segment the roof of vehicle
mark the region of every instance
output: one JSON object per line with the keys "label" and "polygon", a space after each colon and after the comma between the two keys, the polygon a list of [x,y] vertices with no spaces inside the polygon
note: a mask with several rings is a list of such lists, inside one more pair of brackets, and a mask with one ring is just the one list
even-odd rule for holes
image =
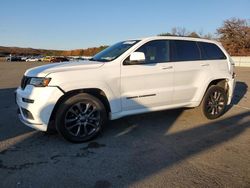
{"label": "roof of vehicle", "polygon": [[182,40],[195,41],[206,42],[220,44],[218,41],[212,40],[201,38],[188,37],[176,36],[151,36],[153,37],[148,37],[137,39],[138,40],[160,40],[165,39],[178,40]]}

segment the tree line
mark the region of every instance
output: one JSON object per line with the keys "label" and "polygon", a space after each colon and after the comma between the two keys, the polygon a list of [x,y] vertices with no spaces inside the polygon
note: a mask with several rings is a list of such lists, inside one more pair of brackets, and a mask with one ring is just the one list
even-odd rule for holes
{"label": "tree line", "polygon": [[[236,18],[232,18],[224,21],[222,25],[218,29],[217,27],[216,33],[212,34],[211,33],[203,34],[203,32],[189,31],[183,27],[175,27],[169,32],[158,34],[161,36],[182,36],[202,38],[211,39],[221,42],[224,47],[230,55],[235,56],[250,56],[250,20]],[[84,49],[68,50],[52,50],[36,49],[28,48],[8,47],[4,47],[0,46],[0,56],[5,56],[10,54],[21,55],[39,55],[62,56],[92,56],[99,52],[108,47],[109,46],[102,46]]]}
{"label": "tree line", "polygon": [[209,33],[207,34],[203,34],[203,32],[198,32],[194,31],[190,32],[186,28],[182,27],[174,27],[170,32],[158,34],[161,36],[182,36],[199,38],[203,38],[216,40],[222,43],[222,44],[229,54],[233,56],[250,56],[250,25],[249,20],[236,18],[232,18],[224,21],[221,27],[217,28],[216,33],[214,34]]}
{"label": "tree line", "polygon": [[101,47],[96,47],[84,49],[78,49],[74,50],[64,51],[61,52],[61,56],[92,56],[97,53],[108,47],[109,46],[99,46]]}
{"label": "tree line", "polygon": [[[231,56],[250,56],[250,20],[236,18],[232,18],[224,21],[222,25],[218,28],[214,34],[209,33],[205,34],[201,31],[198,32],[194,31],[188,31],[186,28],[182,27],[174,27],[170,32],[159,34],[161,36],[185,36],[198,38],[202,38],[216,40],[222,43],[222,44],[227,51]],[[81,49],[68,51],[64,51],[63,50],[62,55],[68,56],[66,55],[79,55],[92,56],[100,51],[104,49],[109,46],[101,46],[99,47],[90,48],[86,49]]]}
{"label": "tree line", "polygon": [[28,55],[36,56],[40,55],[51,56],[92,56],[97,53],[101,51],[107,47],[108,46],[104,46],[89,48],[85,49],[67,50],[54,50],[38,49],[28,48],[12,47],[8,47],[0,46],[0,57],[3,56],[3,57],[6,56],[11,55],[9,54],[15,55],[30,56]]}

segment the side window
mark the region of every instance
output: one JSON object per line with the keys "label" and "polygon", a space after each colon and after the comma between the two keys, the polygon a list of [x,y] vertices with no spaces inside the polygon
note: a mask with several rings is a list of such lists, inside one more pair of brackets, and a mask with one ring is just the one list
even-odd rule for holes
{"label": "side window", "polygon": [[171,50],[171,61],[187,61],[200,60],[201,58],[200,51],[198,47],[196,42],[194,41],[177,40],[173,40],[170,42]]}
{"label": "side window", "polygon": [[169,55],[169,41],[165,40],[158,40],[154,41],[151,41],[145,44],[135,51],[138,52],[143,52],[145,55],[146,60],[145,61],[146,65],[148,63],[156,63],[167,62],[170,60]]}
{"label": "side window", "polygon": [[211,60],[222,59],[226,59],[226,56],[225,55],[218,46],[212,43],[200,42],[198,42],[198,44],[202,52],[202,59],[205,60]]}

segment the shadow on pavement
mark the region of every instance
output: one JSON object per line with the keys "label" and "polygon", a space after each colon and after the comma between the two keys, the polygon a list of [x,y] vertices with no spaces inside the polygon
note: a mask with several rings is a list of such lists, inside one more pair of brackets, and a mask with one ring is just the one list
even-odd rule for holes
{"label": "shadow on pavement", "polygon": [[[244,118],[249,117],[250,112],[243,113],[221,120],[199,125],[197,127],[173,133],[168,133],[169,129],[174,122],[168,123],[168,118],[176,119],[181,112],[179,110],[170,112],[158,112],[148,116],[134,117],[129,117],[113,122],[104,135],[89,143],[76,145],[66,142],[54,135],[50,136],[37,132],[31,136],[8,149],[0,153],[0,172],[10,173],[12,178],[17,178],[21,170],[25,170],[28,175],[22,175],[30,185],[35,185],[35,182],[40,182],[41,187],[46,186],[61,186],[65,187],[72,186],[93,186],[94,182],[98,180],[109,180],[108,183],[116,186],[133,184],[172,166],[192,156],[235,138],[245,131],[250,125]],[[11,179],[5,178],[4,180],[0,178],[4,185],[11,185]],[[124,177],[123,181],[112,179],[117,176]],[[49,173],[44,182],[44,176],[38,174]],[[15,155],[20,155],[22,156],[10,161]],[[136,118],[143,118],[143,121],[137,121]],[[72,177],[78,181],[71,182]],[[61,181],[54,181],[59,178]]]}
{"label": "shadow on pavement", "polygon": [[9,139],[23,134],[34,130],[25,126],[18,120],[17,115],[17,105],[16,107],[15,101],[14,92],[16,88],[12,88],[8,89],[0,89],[0,142]]}
{"label": "shadow on pavement", "polygon": [[[1,114],[0,141],[4,142],[8,139],[27,134],[30,134],[23,139],[15,142],[7,149],[0,152],[0,174],[3,174],[0,179],[4,187],[15,186],[15,182],[20,178],[25,180],[22,186],[60,187],[76,187],[93,186],[101,181],[106,185],[118,187],[124,185],[129,185],[145,179],[186,159],[232,139],[244,132],[250,125],[245,119],[250,116],[250,111],[241,113],[227,118],[200,124],[194,127],[171,133],[169,131],[181,115],[184,109],[157,112],[123,118],[112,122],[105,130],[104,134],[89,143],[75,145],[64,141],[57,135],[46,135],[40,132],[29,133],[32,131],[19,123],[16,117],[13,93],[14,89],[0,90],[0,97],[5,99],[0,102],[1,106]],[[234,103],[239,102],[241,96],[243,98],[247,86],[240,82],[237,87],[241,87],[242,92],[238,93],[238,98],[234,99]]]}
{"label": "shadow on pavement", "polygon": [[234,95],[232,101],[232,105],[235,105],[239,103],[240,101],[245,95],[248,89],[248,85],[245,82],[237,81],[235,86]]}

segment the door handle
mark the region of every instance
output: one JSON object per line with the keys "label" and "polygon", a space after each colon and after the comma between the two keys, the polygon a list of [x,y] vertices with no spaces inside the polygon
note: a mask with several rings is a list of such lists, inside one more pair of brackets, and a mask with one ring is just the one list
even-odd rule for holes
{"label": "door handle", "polygon": [[174,67],[172,66],[163,66],[162,68],[163,70],[168,69],[172,69]]}
{"label": "door handle", "polygon": [[211,65],[207,63],[205,64],[201,64],[201,66],[204,66],[202,67],[207,66]]}

